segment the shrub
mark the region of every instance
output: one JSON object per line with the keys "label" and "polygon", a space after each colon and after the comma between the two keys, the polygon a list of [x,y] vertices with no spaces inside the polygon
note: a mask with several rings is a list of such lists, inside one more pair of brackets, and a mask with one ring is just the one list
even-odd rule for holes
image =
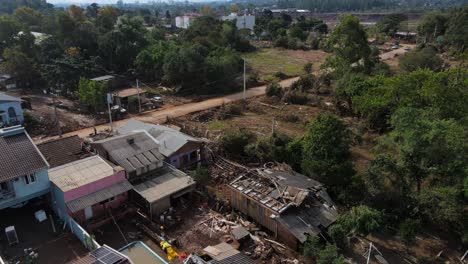
{"label": "shrub", "polygon": [[24,117],[24,127],[30,132],[39,125],[40,122],[28,111],[24,111],[23,115]]}
{"label": "shrub", "polygon": [[284,94],[282,98],[283,101],[287,103],[302,105],[306,104],[309,100],[308,95],[302,92],[289,89],[284,93]]}
{"label": "shrub", "polygon": [[314,88],[315,88],[315,81],[316,83],[314,76],[309,74],[310,75],[302,76],[296,81],[291,85],[291,89],[294,90],[298,90],[304,92],[305,92]]}
{"label": "shrub", "polygon": [[310,62],[306,63],[304,66],[304,70],[307,74],[311,74],[312,72],[312,70],[313,64]]}
{"label": "shrub", "polygon": [[317,256],[319,252],[323,249],[323,245],[320,242],[318,237],[316,236],[309,236],[304,244],[303,249],[303,255],[305,256],[314,257],[312,256]]}
{"label": "shrub", "polygon": [[435,48],[431,47],[425,47],[420,50],[415,50],[407,53],[401,57],[400,56],[399,62],[400,66],[406,71],[411,72],[420,69],[429,69],[433,71],[438,71],[442,70],[443,66],[443,60],[438,56]]}
{"label": "shrub", "polygon": [[297,114],[293,113],[287,113],[285,114],[284,114],[280,116],[279,115],[279,119],[286,122],[296,123],[301,120],[300,119],[300,118]]}
{"label": "shrub", "polygon": [[206,168],[200,167],[202,168],[198,168],[190,173],[190,174],[192,177],[196,182],[198,187],[203,187],[207,185],[211,179],[211,175],[209,170]]}
{"label": "shrub", "polygon": [[420,223],[418,220],[412,219],[406,219],[400,224],[399,229],[399,234],[405,243],[409,243],[413,242],[419,230]]}
{"label": "shrub", "polygon": [[278,82],[273,82],[269,83],[266,89],[266,95],[269,97],[276,96],[281,97],[282,93],[282,89]]}
{"label": "shrub", "polygon": [[288,78],[288,75],[280,71],[276,72],[275,72],[273,76],[281,80]]}
{"label": "shrub", "polygon": [[259,84],[259,73],[257,71],[253,71],[247,75],[246,84],[248,86],[255,86]]}
{"label": "shrub", "polygon": [[241,115],[242,113],[242,107],[237,104],[228,104],[223,107],[219,115],[218,114],[218,118],[222,120],[227,119],[231,117]]}
{"label": "shrub", "polygon": [[239,131],[232,131],[227,133],[221,138],[221,145],[224,151],[230,155],[239,157],[245,155],[245,148],[249,143],[252,137],[253,136],[245,132]]}
{"label": "shrub", "polygon": [[326,247],[317,254],[316,261],[317,264],[345,264],[346,262],[343,256],[339,254],[336,246],[334,245],[327,245]]}

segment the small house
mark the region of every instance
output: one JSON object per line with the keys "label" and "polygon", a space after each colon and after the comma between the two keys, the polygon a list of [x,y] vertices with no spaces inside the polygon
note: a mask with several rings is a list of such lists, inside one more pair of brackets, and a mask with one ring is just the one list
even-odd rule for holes
{"label": "small house", "polygon": [[104,158],[124,168],[128,179],[133,186],[134,196],[132,197],[134,201],[146,210],[150,215],[159,214],[170,208],[175,200],[192,192],[195,186],[195,181],[189,176],[183,172],[164,162],[164,157],[160,152],[160,146],[156,140],[146,131],[138,131],[101,140],[91,143],[91,146]]}
{"label": "small house", "polygon": [[197,14],[193,13],[195,14],[186,14],[182,16],[179,16],[175,17],[175,25],[177,28],[181,28],[186,29],[190,27],[190,26],[196,18],[200,16],[201,15]]}
{"label": "small house", "polygon": [[[147,101],[147,95],[146,91],[136,88],[129,88],[125,89],[119,90],[113,93],[113,103],[122,107],[126,109],[133,110],[133,112],[138,112],[138,104],[134,105],[131,105],[131,98],[134,98],[139,100],[142,105],[146,103]],[[135,109],[128,109],[131,107],[137,108]]]}
{"label": "small house", "polygon": [[4,87],[7,90],[13,90],[17,88],[16,79],[12,76],[8,74],[0,74],[0,87]]}
{"label": "small house", "polygon": [[18,125],[23,123],[24,119],[23,111],[21,104],[23,100],[12,96],[10,96],[4,93],[0,92],[0,127],[4,127]]}
{"label": "small house", "polygon": [[89,220],[104,215],[109,215],[109,211],[115,210],[123,205],[126,201],[128,197],[128,191],[133,188],[126,178],[124,169],[118,166],[113,165],[96,155],[90,157],[69,163],[53,168],[49,170],[49,176],[52,184],[53,207],[60,218],[67,220],[69,216],[80,223],[84,223]]}
{"label": "small house", "polygon": [[256,169],[242,175],[229,184],[231,196],[231,205],[237,210],[252,218],[261,225],[275,234],[276,238],[294,249],[298,249],[307,240],[308,236],[316,236],[325,231],[327,227],[336,221],[338,214],[333,202],[322,184],[301,174],[291,171],[287,171],[276,169]]}
{"label": "small house", "polygon": [[50,190],[50,184],[47,170],[49,165],[28,134],[22,127],[18,126],[11,127],[0,129],[0,209],[16,206],[24,204],[30,200],[47,194]]}
{"label": "small house", "polygon": [[231,13],[230,15],[221,17],[222,20],[225,21],[236,21],[236,26],[238,30],[244,29],[248,29],[253,30],[255,25],[255,16],[246,14],[238,16],[236,13]]}
{"label": "small house", "polygon": [[199,139],[190,136],[167,126],[157,125],[146,123],[137,120],[131,119],[128,122],[117,129],[118,133],[123,135],[135,131],[139,131],[143,130],[148,132],[159,144],[159,151],[164,157],[166,162],[177,168],[181,168],[196,164],[202,161],[203,146],[204,146],[203,142]]}
{"label": "small house", "polygon": [[85,158],[91,155],[85,148],[82,140],[78,135],[62,138],[52,140],[38,144],[37,146],[49,164],[51,169],[65,164]]}

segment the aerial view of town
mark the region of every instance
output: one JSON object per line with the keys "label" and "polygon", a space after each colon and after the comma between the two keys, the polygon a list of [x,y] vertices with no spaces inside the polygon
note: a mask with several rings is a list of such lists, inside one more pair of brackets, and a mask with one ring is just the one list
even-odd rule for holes
{"label": "aerial view of town", "polygon": [[468,264],[468,0],[0,0],[0,264]]}

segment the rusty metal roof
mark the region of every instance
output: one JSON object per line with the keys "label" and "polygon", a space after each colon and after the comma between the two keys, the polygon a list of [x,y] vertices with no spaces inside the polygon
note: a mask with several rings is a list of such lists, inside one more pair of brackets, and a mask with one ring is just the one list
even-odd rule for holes
{"label": "rusty metal roof", "polygon": [[75,135],[70,137],[62,138],[49,141],[39,144],[37,146],[48,162],[52,168],[66,164],[80,159],[83,155],[87,154],[82,150],[82,140],[79,136]]}

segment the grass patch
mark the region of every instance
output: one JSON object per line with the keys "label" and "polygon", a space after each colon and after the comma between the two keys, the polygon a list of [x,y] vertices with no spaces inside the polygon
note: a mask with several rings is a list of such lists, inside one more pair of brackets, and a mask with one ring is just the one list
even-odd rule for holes
{"label": "grass patch", "polygon": [[208,125],[209,129],[216,130],[221,130],[227,127],[227,124],[224,122],[216,120],[212,120],[210,121],[209,121],[207,125]]}
{"label": "grass patch", "polygon": [[289,56],[283,51],[278,49],[268,48],[264,48],[250,53],[245,53],[241,55],[246,59],[248,64],[255,70],[259,72],[261,76],[265,76],[272,75],[277,72],[282,72],[290,76],[296,76],[302,74],[304,65],[307,61]]}

